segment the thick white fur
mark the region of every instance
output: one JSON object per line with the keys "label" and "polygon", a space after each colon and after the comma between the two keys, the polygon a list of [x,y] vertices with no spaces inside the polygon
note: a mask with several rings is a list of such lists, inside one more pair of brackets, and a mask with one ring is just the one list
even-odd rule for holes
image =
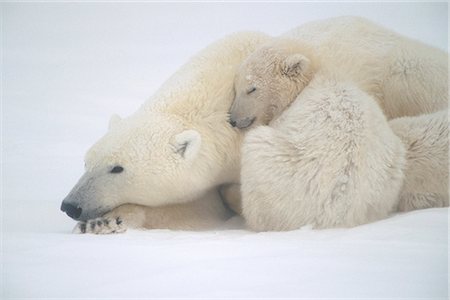
{"label": "thick white fur", "polygon": [[[80,232],[83,225],[85,232],[100,233],[120,232],[124,229],[104,225],[97,219],[106,212],[105,223],[112,224],[109,219],[120,218],[121,228],[132,227],[184,229],[200,229],[218,224],[230,216],[230,212],[223,204],[217,189],[221,184],[239,181],[240,163],[240,147],[243,134],[228,124],[228,111],[234,98],[233,81],[237,66],[260,45],[270,39],[265,34],[251,32],[245,32],[231,35],[211,45],[194,57],[165,83],[135,114],[123,119],[114,116],[110,123],[110,130],[86,154],[86,173],[65,200],[75,206],[82,207],[83,213],[75,231]],[[109,170],[116,165],[122,166],[125,170],[119,174],[110,174]],[[85,223],[94,224],[92,228]]]}
{"label": "thick white fur", "polygon": [[340,17],[321,21],[308,23],[286,33],[281,37],[297,41],[313,49],[315,57],[319,59],[321,68],[331,70],[337,74],[342,74],[346,80],[352,81],[374,98],[380,105],[388,119],[405,116],[415,116],[448,108],[448,54],[443,51],[406,37],[402,36],[362,18],[356,17]]}
{"label": "thick white fur", "polygon": [[[111,123],[111,130],[86,154],[86,173],[72,191],[67,200],[82,202],[88,212],[94,212],[84,216],[83,220],[92,219],[78,225],[85,225],[85,232],[100,233],[122,232],[128,227],[188,229],[201,229],[217,224],[229,216],[229,212],[222,204],[216,189],[221,185],[240,181],[240,150],[243,134],[228,124],[228,111],[234,98],[233,81],[236,69],[246,57],[271,38],[259,33],[242,33],[230,36],[208,47],[193,58],[160,88],[153,97],[131,116],[124,119],[114,118]],[[368,32],[351,30],[361,20],[343,18],[303,25],[285,36],[309,39],[313,46],[347,30],[350,35],[357,34],[352,43],[356,49],[355,41]],[[194,155],[187,160],[178,149],[187,146],[175,137],[190,137],[184,140],[195,141]],[[122,174],[109,174],[108,170],[117,163],[125,167]],[[353,56],[346,63],[354,64]],[[111,226],[110,220],[116,220],[116,225]],[[390,33],[380,40],[389,39]],[[201,138],[196,140],[195,130]],[[102,220],[97,219],[106,212]],[[99,223],[109,225],[95,225]]]}
{"label": "thick white fur", "polygon": [[[448,125],[446,109],[448,93],[447,54],[418,42],[407,39],[359,18],[338,18],[323,22],[308,24],[285,35],[288,39],[272,40],[251,54],[240,67],[235,83],[237,96],[230,113],[238,118],[260,120],[256,124],[267,123],[281,114],[269,127],[259,127],[248,133],[243,148],[241,182],[242,180],[243,213],[250,227],[256,230],[289,230],[308,224],[318,227],[353,226],[385,217],[395,209],[403,211],[421,208],[448,206]],[[304,55],[309,63],[295,76],[287,76],[282,65],[295,55]],[[396,119],[388,123],[385,118],[429,113],[437,110],[441,112],[422,116]],[[353,103],[354,111],[345,106],[329,105],[329,103]],[[342,175],[348,181],[337,196]],[[259,92],[247,94],[248,86],[256,86]],[[350,168],[344,163],[350,159],[358,167]],[[339,174],[351,168],[350,176]],[[326,115],[330,117],[323,122],[318,121]],[[292,107],[282,113],[293,102]]]}
{"label": "thick white fur", "polygon": [[303,91],[288,110],[270,126],[261,126],[249,132],[244,140],[241,176],[242,180],[243,214],[248,224],[252,229],[261,231],[272,230],[292,230],[308,224],[318,228],[354,226],[386,217],[396,208],[398,195],[403,182],[403,174],[405,151],[404,145],[389,127],[386,118],[373,99],[354,85],[340,82],[326,77],[316,77]]}
{"label": "thick white fur", "polygon": [[405,179],[400,198],[398,208],[401,211],[406,211],[425,208],[449,206],[449,165],[448,161],[449,145],[449,133],[448,112],[446,110],[435,113],[413,117],[406,117],[395,119],[388,123],[394,132],[403,142],[407,150],[406,160]]}
{"label": "thick white fur", "polygon": [[[446,109],[448,104],[448,55],[444,52],[419,42],[403,37],[361,18],[337,18],[305,25],[276,39],[271,40],[263,45],[248,57],[239,68],[235,81],[236,99],[231,109],[231,118],[239,125],[247,120],[256,118],[253,125],[266,124],[278,116],[297,96],[316,73],[326,74],[340,80],[351,82],[374,98],[378,103],[388,119],[406,116],[412,116]],[[291,72],[286,72],[286,65],[291,66]],[[257,89],[253,92],[247,93],[252,87]]]}
{"label": "thick white fur", "polygon": [[[448,114],[446,110],[414,117],[397,118],[388,122],[379,116],[379,109],[372,99],[354,87],[353,99],[362,112],[366,109],[367,127],[361,133],[363,138],[350,135],[348,129],[357,124],[355,117],[356,110],[350,111],[349,107],[342,106],[335,111],[330,105],[328,97],[334,95],[321,83],[323,97],[311,97],[310,85],[281,117],[273,122],[273,127],[261,126],[248,133],[243,145],[242,187],[242,209],[248,225],[255,230],[285,230],[298,228],[303,225],[310,224],[319,227],[352,226],[386,217],[390,212],[449,206],[448,133]],[[369,165],[355,169],[348,177],[342,174],[346,168],[342,165],[350,151]],[[354,185],[345,184],[338,197],[334,196],[340,182],[360,182]],[[321,126],[320,121],[329,112],[331,117]],[[304,104],[306,99],[314,99],[313,106]],[[351,92],[351,87],[341,84],[341,88]],[[355,147],[344,147],[349,140]],[[317,78],[311,82],[313,87],[317,85]],[[343,219],[342,211],[346,212],[347,219]],[[399,148],[398,138],[404,146]],[[326,99],[323,104],[316,99]],[[393,159],[395,163],[390,163],[385,160]],[[322,155],[322,161],[314,158]],[[333,100],[337,102],[341,99],[337,97]],[[334,135],[341,138],[333,140]],[[393,151],[393,145],[399,149]]]}

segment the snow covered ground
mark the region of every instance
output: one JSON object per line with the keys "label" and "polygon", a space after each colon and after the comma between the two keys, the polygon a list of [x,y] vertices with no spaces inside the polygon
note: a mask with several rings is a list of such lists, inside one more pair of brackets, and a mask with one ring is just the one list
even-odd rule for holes
{"label": "snow covered ground", "polygon": [[23,233],[5,236],[5,297],[79,298],[86,297],[149,297],[188,297],[257,298],[261,297],[350,298],[444,298],[447,294],[447,209],[433,209],[415,212],[353,229],[315,231],[307,229],[282,233],[253,233],[243,230],[230,230],[203,232],[176,232],[165,230],[158,230],[143,232],[135,231],[122,235],[97,236],[93,235],[70,235],[66,233]]}
{"label": "snow covered ground", "polygon": [[240,30],[257,30],[276,35],[307,21],[340,15],[357,15],[364,16],[406,35],[447,50],[447,3],[441,3],[229,3],[2,3],[2,195],[1,220],[2,244],[1,299],[20,298],[95,298],[214,297],[379,298],[448,298],[448,209],[433,209],[413,212],[356,228],[318,231],[307,229],[281,233],[253,233],[245,230],[240,219],[232,219],[220,230],[204,232],[183,232],[163,230],[129,232],[123,235],[99,236],[69,234],[75,223],[59,211],[60,203],[82,173],[84,152],[105,132],[111,113],[126,115],[134,111],[184,62],[203,47],[226,34]]}

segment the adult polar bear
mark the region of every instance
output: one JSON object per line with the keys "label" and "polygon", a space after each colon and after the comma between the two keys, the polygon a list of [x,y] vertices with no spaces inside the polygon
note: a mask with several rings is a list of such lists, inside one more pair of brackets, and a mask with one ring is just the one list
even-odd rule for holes
{"label": "adult polar bear", "polygon": [[[216,189],[222,184],[239,181],[239,163],[242,135],[227,123],[227,112],[233,100],[233,79],[237,66],[262,43],[266,42],[271,38],[262,34],[246,33],[229,37],[207,48],[179,71],[135,114],[123,120],[112,120],[110,131],[86,154],[86,172],[64,201],[61,208],[71,217],[81,221],[75,229],[80,232],[108,233],[122,231],[129,227],[193,229],[209,227],[228,217],[228,211],[222,205]],[[367,22],[353,17],[332,19],[302,26],[298,30],[301,39],[310,40],[320,47],[320,42]],[[379,42],[392,37],[392,33],[385,30],[377,38]],[[321,31],[304,34],[321,23]],[[366,37],[361,31],[356,39]]]}
{"label": "adult polar bear", "polygon": [[262,43],[268,41],[269,37],[261,33],[247,32],[232,35],[209,46],[192,59],[177,72],[134,114],[124,119],[112,117],[109,130],[87,153],[85,159],[85,173],[62,203],[61,209],[74,219],[83,221],[92,220],[87,223],[81,222],[75,229],[81,232],[107,233],[123,231],[127,227],[182,229],[202,229],[217,225],[230,216],[230,212],[224,205],[217,190],[221,184],[239,181],[240,163],[240,147],[243,135],[228,123],[228,111],[234,98],[233,82],[237,66]]}

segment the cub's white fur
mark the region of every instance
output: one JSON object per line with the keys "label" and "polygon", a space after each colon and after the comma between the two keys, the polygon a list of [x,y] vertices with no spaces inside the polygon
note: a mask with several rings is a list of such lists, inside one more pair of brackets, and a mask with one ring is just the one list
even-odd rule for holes
{"label": "cub's white fur", "polygon": [[255,230],[290,230],[309,224],[317,228],[353,226],[387,217],[396,208],[398,195],[403,182],[403,172],[405,161],[405,147],[398,137],[390,129],[384,115],[374,100],[352,84],[342,83],[330,78],[316,77],[302,92],[287,111],[270,126],[261,126],[249,132],[244,140],[241,176],[242,182],[243,214],[249,226]]}
{"label": "cub's white fur", "polygon": [[[447,57],[444,52],[400,36],[359,18],[338,18],[325,22],[308,25],[287,35],[290,39],[283,38],[269,41],[249,56],[239,68],[235,80],[236,97],[231,109],[231,122],[241,129],[271,122],[270,127],[259,127],[249,132],[243,146],[241,182],[242,182],[243,212],[250,227],[256,230],[281,230],[294,229],[307,223],[318,227],[353,226],[385,217],[394,209],[407,210],[432,207],[448,206],[448,126],[446,110],[418,117],[400,118],[388,123],[385,118],[427,113],[446,108],[448,86]],[[349,170],[339,196],[335,192],[344,171]],[[336,103],[352,103],[352,109]],[[330,30],[329,23],[341,25]]]}
{"label": "cub's white fur", "polygon": [[400,137],[407,148],[405,176],[405,182],[400,196],[399,209],[401,211],[434,207],[443,207],[449,205],[449,165],[448,161],[449,145],[448,141],[449,132],[448,113],[446,110],[431,114],[414,117],[406,117],[395,119],[388,123],[396,135]]}

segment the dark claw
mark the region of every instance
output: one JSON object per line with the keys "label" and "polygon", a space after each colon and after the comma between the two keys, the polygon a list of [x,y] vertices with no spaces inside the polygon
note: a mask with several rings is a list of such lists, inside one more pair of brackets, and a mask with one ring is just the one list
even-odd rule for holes
{"label": "dark claw", "polygon": [[91,230],[93,230],[94,229],[96,224],[95,225],[95,221],[94,221],[90,223]]}
{"label": "dark claw", "polygon": [[108,219],[104,219],[103,221],[104,225],[108,226],[109,224],[109,220]]}
{"label": "dark claw", "polygon": [[100,221],[97,221],[97,225],[100,226],[102,226],[102,221],[98,220]]}
{"label": "dark claw", "polygon": [[119,225],[123,222],[122,221],[119,216],[118,218],[117,216],[116,220],[116,224]]}

